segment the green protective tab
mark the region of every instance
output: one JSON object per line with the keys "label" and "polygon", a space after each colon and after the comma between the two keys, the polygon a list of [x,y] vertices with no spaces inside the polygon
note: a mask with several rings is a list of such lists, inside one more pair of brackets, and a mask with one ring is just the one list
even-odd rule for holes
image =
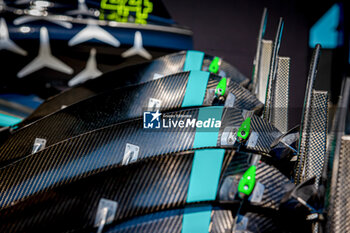
{"label": "green protective tab", "polygon": [[209,78],[210,74],[209,72],[199,71],[191,71],[189,74],[188,82],[187,83],[186,92],[183,100],[182,107],[188,107],[199,106],[203,105],[203,103],[206,91]]}
{"label": "green protective tab", "polygon": [[183,71],[191,71],[196,70],[194,71],[199,71],[203,68],[202,67],[204,56],[204,52],[189,50],[186,54],[186,59],[184,65]]}
{"label": "green protective tab", "polygon": [[226,92],[227,84],[227,78],[223,77],[218,84],[215,90],[215,94],[217,97],[224,96]]}
{"label": "green protective tab", "polygon": [[2,114],[0,112],[0,125],[1,127],[5,127],[12,126],[21,122],[22,120],[23,119],[19,118],[13,116]]}
{"label": "green protective tab", "polygon": [[243,195],[249,196],[252,192],[254,188],[256,179],[256,166],[252,165],[254,166],[250,166],[240,179],[238,187],[238,193],[240,198],[242,198],[245,196]]}
{"label": "green protective tab", "polygon": [[250,127],[251,121],[251,117],[247,117],[239,128],[238,133],[237,131],[237,135],[241,141],[242,139],[243,141],[247,139],[250,133]]}
{"label": "green protective tab", "polygon": [[209,64],[209,69],[208,69],[211,73],[215,73],[216,74],[219,70],[219,65],[220,59],[219,57],[215,57],[212,61],[210,65]]}

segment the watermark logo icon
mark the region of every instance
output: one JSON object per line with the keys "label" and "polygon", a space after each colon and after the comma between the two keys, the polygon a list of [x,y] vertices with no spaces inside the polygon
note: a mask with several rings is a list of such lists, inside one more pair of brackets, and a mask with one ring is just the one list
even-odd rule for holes
{"label": "watermark logo icon", "polygon": [[143,125],[145,129],[159,129],[161,126],[161,120],[160,116],[163,115],[157,110],[156,112],[148,111],[144,112],[143,119]]}

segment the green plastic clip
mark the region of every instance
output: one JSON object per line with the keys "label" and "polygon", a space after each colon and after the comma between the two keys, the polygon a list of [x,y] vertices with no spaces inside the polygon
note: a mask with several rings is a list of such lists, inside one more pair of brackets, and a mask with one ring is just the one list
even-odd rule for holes
{"label": "green plastic clip", "polygon": [[237,135],[240,140],[241,141],[245,141],[248,137],[250,133],[250,129],[251,117],[247,117],[239,128],[237,134]]}
{"label": "green plastic clip", "polygon": [[219,70],[219,66],[220,58],[218,57],[214,57],[214,58],[209,66],[209,70],[211,73],[215,73],[216,74]]}
{"label": "green plastic clip", "polygon": [[248,168],[241,178],[239,182],[238,189],[238,193],[239,197],[243,199],[245,195],[246,196],[250,196],[254,188],[256,180],[256,166],[253,165]]}
{"label": "green plastic clip", "polygon": [[219,82],[215,90],[215,95],[218,97],[224,96],[226,92],[227,84],[227,78],[223,77]]}

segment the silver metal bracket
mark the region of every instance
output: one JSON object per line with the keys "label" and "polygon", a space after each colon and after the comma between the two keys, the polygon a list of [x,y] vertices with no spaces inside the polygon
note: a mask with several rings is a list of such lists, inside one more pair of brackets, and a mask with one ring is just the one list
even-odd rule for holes
{"label": "silver metal bracket", "polygon": [[156,73],[154,73],[153,78],[153,80],[156,80],[162,78],[164,75]]}
{"label": "silver metal bracket", "polygon": [[208,89],[206,93],[206,96],[204,101],[203,102],[204,105],[212,105],[213,102],[215,98],[215,89]]}
{"label": "silver metal bracket", "polygon": [[152,98],[150,98],[148,104],[148,109],[151,111],[155,111],[160,109],[162,101],[158,99]]}
{"label": "silver metal bracket", "polygon": [[283,137],[281,140],[282,143],[285,144],[291,145],[292,144],[296,141],[297,141],[299,137],[299,133],[293,133],[289,134]]}
{"label": "silver metal bracket", "polygon": [[110,224],[114,220],[118,204],[116,201],[109,200],[107,199],[101,198],[99,203],[98,206],[94,224],[94,227],[98,227],[97,233],[102,233],[102,231],[104,227],[106,224]]}
{"label": "silver metal bracket", "polygon": [[233,94],[229,92],[227,96],[225,101],[225,105],[223,106],[228,107],[233,107],[235,103],[236,98],[234,94],[233,96]]}
{"label": "silver metal bracket", "polygon": [[254,115],[254,111],[250,111],[250,110],[243,109],[242,111],[242,115],[244,120],[249,117],[252,117]]}
{"label": "silver metal bracket", "polygon": [[139,147],[139,146],[127,143],[125,149],[124,156],[122,161],[122,165],[126,165],[130,163],[136,162],[138,158],[140,148]]}
{"label": "silver metal bracket", "polygon": [[306,220],[315,220],[319,218],[319,214],[317,213],[313,213],[308,215],[307,214]]}
{"label": "silver metal bracket", "polygon": [[260,203],[262,200],[265,189],[265,187],[262,183],[258,182],[257,182],[255,186],[252,194],[249,198],[249,201],[252,203]]}
{"label": "silver metal bracket", "polygon": [[222,77],[227,77],[226,72],[225,72],[222,70],[220,70],[218,75]]}
{"label": "silver metal bracket", "polygon": [[33,149],[32,148],[32,153],[35,153],[39,151],[44,149],[46,145],[46,139],[40,138],[36,138],[34,142]]}
{"label": "silver metal bracket", "polygon": [[240,126],[234,126],[232,127],[225,127],[223,132],[221,136],[221,146],[230,146],[234,145],[237,139],[237,134],[239,127]]}
{"label": "silver metal bracket", "polygon": [[235,227],[234,225],[232,233],[239,233],[246,232],[249,220],[248,217],[240,215],[237,216],[237,221],[235,223]]}
{"label": "silver metal bracket", "polygon": [[250,134],[249,138],[246,144],[246,147],[249,148],[254,148],[256,146],[259,136],[260,135],[256,132],[252,131]]}
{"label": "silver metal bracket", "polygon": [[[206,96],[204,101],[203,102],[204,105],[212,105],[216,97],[215,93],[215,89],[208,89],[206,93]],[[228,92],[227,96],[225,97],[225,101],[224,106],[227,107],[233,107],[235,103],[236,97],[232,93]]]}
{"label": "silver metal bracket", "polygon": [[237,192],[238,186],[241,176],[242,175],[230,175],[225,178],[223,183],[219,191],[219,196],[220,200],[227,201],[234,201]]}

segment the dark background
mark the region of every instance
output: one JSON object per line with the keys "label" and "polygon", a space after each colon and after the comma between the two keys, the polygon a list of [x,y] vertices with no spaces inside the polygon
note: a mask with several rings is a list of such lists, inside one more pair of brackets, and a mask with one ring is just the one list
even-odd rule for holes
{"label": "dark background", "polygon": [[[215,1],[209,0],[163,0],[173,19],[181,25],[189,26],[194,34],[194,48],[223,58],[236,67],[247,77],[251,77],[253,60],[256,51],[258,31],[264,6],[268,8],[268,21],[265,38],[273,40],[277,27],[279,17],[284,17],[285,25],[279,55],[291,57],[290,84],[290,105],[291,109],[290,120],[290,127],[300,123],[301,107],[303,103],[307,74],[312,50],[308,45],[310,27],[333,5],[336,1],[292,0],[219,0]],[[332,91],[332,100],[336,102],[336,98],[339,94],[340,83],[347,63],[348,47],[332,50],[324,50],[321,58],[318,78],[315,85],[315,89]],[[349,4],[344,1],[344,9],[348,9]]]}

